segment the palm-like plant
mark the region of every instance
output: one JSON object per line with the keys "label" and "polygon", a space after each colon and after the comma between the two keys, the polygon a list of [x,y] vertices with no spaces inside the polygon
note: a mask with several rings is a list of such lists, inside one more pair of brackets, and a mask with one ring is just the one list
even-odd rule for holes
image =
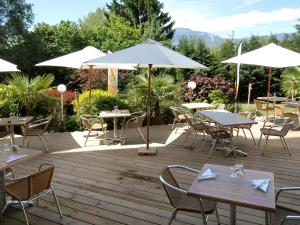
{"label": "palm-like plant", "polygon": [[281,80],[280,87],[281,85],[281,90],[289,97],[295,98],[294,97],[294,96],[300,94],[300,68],[298,67],[294,67],[292,68],[288,68],[284,73]]}
{"label": "palm-like plant", "polygon": [[12,87],[15,91],[16,97],[16,102],[18,102],[19,103],[21,107],[25,107],[27,112],[27,114],[32,115],[33,103],[34,105],[35,100],[39,98],[41,94],[44,90],[48,89],[54,80],[54,76],[50,74],[41,76],[39,75],[33,78],[29,78],[29,76],[25,74],[19,73],[13,73],[12,72],[11,77],[8,81],[8,85]]}
{"label": "palm-like plant", "polygon": [[[161,115],[161,108],[170,106],[174,101],[180,101],[180,97],[182,93],[182,88],[181,84],[175,82],[173,77],[169,75],[164,74],[164,75],[153,76],[151,84],[151,98],[152,102],[150,103],[154,106],[153,108],[156,115]],[[146,75],[141,74],[136,77],[135,81],[129,84],[126,92],[128,101],[133,105],[137,106],[141,111],[141,109],[146,110],[147,96],[148,80]]]}

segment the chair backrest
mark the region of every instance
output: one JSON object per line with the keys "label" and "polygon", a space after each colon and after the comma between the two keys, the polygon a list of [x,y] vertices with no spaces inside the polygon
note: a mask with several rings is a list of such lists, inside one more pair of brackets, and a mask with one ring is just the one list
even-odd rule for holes
{"label": "chair backrest", "polygon": [[91,129],[92,125],[92,123],[90,117],[87,115],[81,115],[80,118],[81,122],[88,130]]}
{"label": "chair backrest", "polygon": [[275,116],[284,117],[284,111],[282,107],[280,106],[274,106],[274,112]]}
{"label": "chair backrest", "polygon": [[289,123],[285,123],[282,128],[280,132],[282,136],[288,135],[287,134],[292,127],[294,123],[295,122],[287,122]]}
{"label": "chair backrest", "polygon": [[135,112],[131,114],[131,117],[127,122],[126,128],[127,127],[133,128],[138,127],[142,127],[144,120],[146,116],[146,112],[142,111],[138,112]]}
{"label": "chair backrest", "polygon": [[254,101],[256,108],[256,110],[262,110],[263,106],[262,102],[259,100],[255,99]]}
{"label": "chair backrest", "polygon": [[162,184],[167,195],[172,206],[176,208],[180,199],[181,199],[182,195],[184,194],[176,189],[176,188],[180,188],[177,182],[172,174],[170,170],[170,168],[166,167],[166,168],[162,170],[161,175],[160,173],[159,178]]}
{"label": "chair backrest", "polygon": [[5,191],[20,200],[27,200],[48,189],[49,189],[53,175],[54,170],[54,166],[53,165],[48,167],[47,168],[32,174],[26,177],[22,178],[19,179],[7,185],[6,184]]}
{"label": "chair backrest", "polygon": [[171,106],[170,108],[172,113],[174,117],[174,119],[178,119],[178,108],[174,106]]}
{"label": "chair backrest", "polygon": [[183,114],[186,121],[189,126],[195,130],[195,127],[191,119],[184,113],[185,114]]}

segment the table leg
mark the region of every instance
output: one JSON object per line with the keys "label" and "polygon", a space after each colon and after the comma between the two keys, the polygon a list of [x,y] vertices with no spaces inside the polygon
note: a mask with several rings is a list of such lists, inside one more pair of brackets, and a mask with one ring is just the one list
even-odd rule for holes
{"label": "table leg", "polygon": [[14,126],[11,125],[10,128],[10,134],[11,144],[14,145],[15,145],[14,131]]}
{"label": "table leg", "polygon": [[228,224],[232,225],[236,225],[236,206],[234,205],[230,205],[230,223]]}
{"label": "table leg", "polygon": [[271,225],[271,212],[269,212],[265,211],[265,225]]}
{"label": "table leg", "polygon": [[232,138],[232,145],[233,145],[231,150],[227,152],[225,156],[227,157],[228,156],[232,153],[234,153],[236,156],[236,152],[237,153],[244,156],[248,156],[248,154],[240,150],[236,149],[233,136],[233,127],[230,127],[230,134]]}
{"label": "table leg", "polygon": [[113,118],[113,122],[114,136],[114,140],[117,140],[117,134],[116,136],[117,126],[117,118],[115,117]]}
{"label": "table leg", "polygon": [[0,218],[2,218],[2,214],[4,209],[6,205],[6,197],[4,192],[5,182],[5,174],[4,170],[2,171],[0,171],[0,211],[1,215],[0,213]]}

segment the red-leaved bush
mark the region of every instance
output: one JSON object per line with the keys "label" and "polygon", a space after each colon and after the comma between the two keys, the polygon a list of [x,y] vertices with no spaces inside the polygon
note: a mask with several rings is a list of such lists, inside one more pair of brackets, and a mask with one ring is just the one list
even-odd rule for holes
{"label": "red-leaved bush", "polygon": [[[66,103],[71,103],[71,100],[72,102],[75,98],[75,91],[65,91],[63,95],[64,101]],[[49,96],[56,97],[60,97],[61,95],[62,94],[55,89],[48,91],[47,94]]]}
{"label": "red-leaved bush", "polygon": [[216,90],[220,90],[227,94],[228,96],[229,97],[233,95],[233,90],[229,81],[226,81],[224,77],[212,77],[214,78],[198,76],[192,76],[191,79],[186,82],[184,90],[184,101],[189,101],[188,89],[187,85],[189,81],[194,81],[197,85],[195,89],[193,91],[193,100],[199,99],[202,100],[208,100],[208,95],[211,91]]}

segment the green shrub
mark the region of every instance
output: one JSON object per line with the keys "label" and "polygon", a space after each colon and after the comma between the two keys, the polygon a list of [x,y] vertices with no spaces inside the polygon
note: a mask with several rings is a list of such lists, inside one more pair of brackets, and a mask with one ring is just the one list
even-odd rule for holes
{"label": "green shrub", "polygon": [[80,121],[77,116],[78,115],[74,115],[70,116],[65,116],[62,124],[63,128],[63,131],[70,132],[77,131],[75,130],[80,130]]}
{"label": "green shrub", "polygon": [[8,85],[2,84],[0,84],[0,117],[8,117],[11,111],[12,112],[18,112],[18,106],[16,103],[16,93],[14,88]]}
{"label": "green shrub", "polygon": [[216,103],[220,103],[224,104],[228,103],[228,97],[223,91],[219,90],[214,90],[212,91],[208,94],[208,98],[209,97],[211,103],[216,104]]}

